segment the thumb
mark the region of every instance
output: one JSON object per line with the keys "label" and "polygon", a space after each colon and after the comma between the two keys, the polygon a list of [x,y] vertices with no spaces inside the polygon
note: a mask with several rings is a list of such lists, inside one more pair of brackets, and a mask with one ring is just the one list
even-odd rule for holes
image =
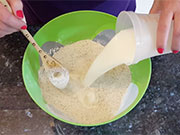
{"label": "thumb", "polygon": [[23,5],[21,0],[7,0],[7,1],[10,5],[12,9],[14,15],[18,17],[19,19],[23,19],[24,17],[23,9]]}

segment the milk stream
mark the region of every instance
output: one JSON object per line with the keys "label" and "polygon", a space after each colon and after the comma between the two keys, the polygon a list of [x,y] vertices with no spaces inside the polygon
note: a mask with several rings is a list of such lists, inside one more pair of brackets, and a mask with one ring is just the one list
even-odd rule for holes
{"label": "milk stream", "polygon": [[123,30],[115,35],[112,39],[105,47],[103,50],[97,57],[90,67],[85,77],[84,81],[84,85],[86,86],[90,86],[95,80],[106,72],[115,67],[119,65],[124,64],[128,65],[132,63],[135,55],[136,47],[136,43],[135,39],[134,30],[132,29],[125,29],[127,30]]}

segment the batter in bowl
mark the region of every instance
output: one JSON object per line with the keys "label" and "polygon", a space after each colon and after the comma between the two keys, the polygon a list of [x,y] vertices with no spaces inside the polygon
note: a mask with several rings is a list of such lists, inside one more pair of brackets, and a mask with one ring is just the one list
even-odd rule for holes
{"label": "batter in bowl", "polygon": [[66,88],[62,90],[58,89],[51,84],[46,76],[45,72],[43,67],[40,68],[39,73],[39,82],[44,99],[49,106],[51,106],[68,118],[74,122],[82,124],[95,124],[105,122],[113,119],[116,115],[120,107],[123,97],[126,92],[128,87],[131,82],[131,75],[129,67],[125,65],[118,66],[99,77],[93,84],[88,87],[83,86],[83,81],[88,70],[91,64],[104,48],[105,47],[100,44],[90,40],[82,40],[69,45],[68,45],[60,49],[54,56],[57,60],[61,62],[68,70],[70,74],[70,80]]}

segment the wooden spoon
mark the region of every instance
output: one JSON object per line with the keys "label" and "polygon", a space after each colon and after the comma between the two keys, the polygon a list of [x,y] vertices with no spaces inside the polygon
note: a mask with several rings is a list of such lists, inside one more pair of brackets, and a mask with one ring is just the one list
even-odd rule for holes
{"label": "wooden spoon", "polygon": [[[60,89],[64,89],[69,81],[69,74],[68,70],[64,68],[60,62],[59,62],[54,58],[50,56],[41,49],[36,42],[32,36],[28,31],[29,30],[20,30],[23,34],[29,41],[34,47],[36,49],[40,56],[44,67],[48,77],[51,83],[56,87]],[[0,0],[1,3],[12,13],[13,13],[11,8],[6,0]]]}

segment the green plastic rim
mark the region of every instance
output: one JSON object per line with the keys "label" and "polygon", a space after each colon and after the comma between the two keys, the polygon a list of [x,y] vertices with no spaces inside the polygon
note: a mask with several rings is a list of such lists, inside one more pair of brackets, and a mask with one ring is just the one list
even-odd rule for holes
{"label": "green plastic rim", "polygon": [[[52,20],[45,25],[36,33],[34,37],[37,42],[40,46],[49,41],[58,42],[65,45],[81,40],[88,39],[93,39],[96,35],[104,30],[109,29],[115,30],[116,18],[117,17],[102,12],[92,11],[77,11],[69,13],[60,16]],[[148,86],[150,80],[151,74],[151,63],[150,59],[147,59],[138,63],[138,64],[130,66],[131,71],[132,75],[132,80],[138,87],[139,91],[138,95],[133,103],[125,110],[112,120],[101,123],[91,124],[92,125],[85,124],[81,124],[68,121],[61,118],[55,115],[49,111],[43,99],[40,88],[38,82],[38,71],[40,67],[38,54],[31,44],[29,44],[25,52],[22,65],[22,71],[23,79],[26,89],[31,97],[38,106],[47,113],[53,117],[57,119],[66,123],[78,126],[97,126],[106,124],[114,121],[122,117],[132,110],[136,106],[143,96]]]}

